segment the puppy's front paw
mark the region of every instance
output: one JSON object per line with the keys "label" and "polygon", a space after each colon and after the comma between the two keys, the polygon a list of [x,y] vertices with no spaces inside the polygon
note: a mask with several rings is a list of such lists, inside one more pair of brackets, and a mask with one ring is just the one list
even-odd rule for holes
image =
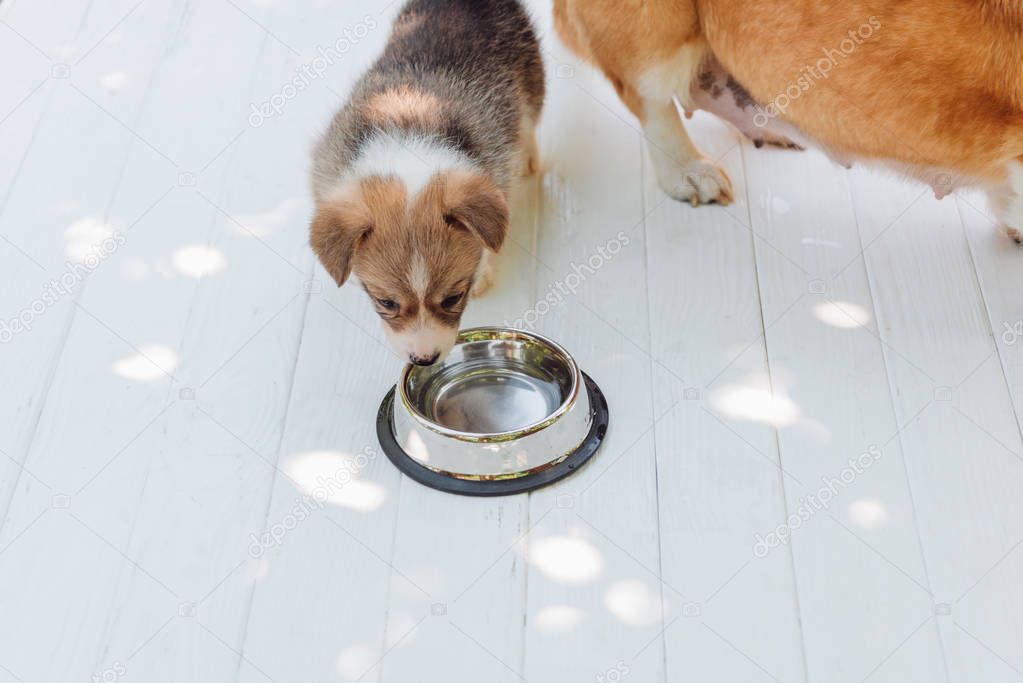
{"label": "puppy's front paw", "polygon": [[527,178],[535,175],[539,172],[541,164],[539,149],[534,137],[530,136],[527,140],[522,156],[522,161],[521,176]]}
{"label": "puppy's front paw", "polygon": [[537,174],[540,169],[540,162],[538,154],[536,155],[528,155],[523,159],[522,170],[521,174],[523,178],[528,178]]}
{"label": "puppy's front paw", "polygon": [[666,194],[679,201],[688,201],[693,207],[714,202],[724,205],[733,202],[733,193],[731,181],[725,171],[715,163],[707,159],[695,159],[680,165],[663,159],[661,163],[654,163],[659,185]]}
{"label": "puppy's front paw", "polygon": [[482,263],[478,272],[474,283],[470,291],[471,298],[478,298],[488,291],[494,283],[494,272],[493,263],[488,259]]}
{"label": "puppy's front paw", "polygon": [[1010,227],[1006,227],[1005,230],[1009,237],[1018,245],[1023,246],[1023,234],[1021,234],[1021,231],[1016,228]]}

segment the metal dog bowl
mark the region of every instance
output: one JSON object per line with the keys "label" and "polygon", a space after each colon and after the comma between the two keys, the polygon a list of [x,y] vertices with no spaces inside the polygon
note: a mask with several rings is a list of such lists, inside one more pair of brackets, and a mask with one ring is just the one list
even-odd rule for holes
{"label": "metal dog bowl", "polygon": [[571,356],[560,345],[533,333],[507,328],[485,327],[461,331],[455,346],[443,362],[428,366],[406,365],[396,386],[384,398],[377,417],[378,438],[386,454],[400,470],[422,484],[450,492],[471,495],[500,495],[524,492],[553,482],[576,470],[591,457],[604,437],[608,421],[607,403],[596,384],[578,368]]}

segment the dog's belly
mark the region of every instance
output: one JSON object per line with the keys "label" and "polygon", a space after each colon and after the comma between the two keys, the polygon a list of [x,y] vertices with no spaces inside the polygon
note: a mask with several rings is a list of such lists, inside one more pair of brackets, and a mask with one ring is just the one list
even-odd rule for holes
{"label": "dog's belly", "polygon": [[[822,151],[836,163],[846,168],[852,168],[854,156],[813,138],[780,115],[773,115],[763,104],[758,102],[711,56],[702,64],[698,77],[693,83],[688,105],[694,110],[703,109],[729,122],[759,147],[765,144],[783,147],[814,147]],[[982,178],[965,176],[954,169],[940,166],[913,166],[890,159],[889,164],[906,175],[932,186],[936,197],[941,199],[958,187],[982,183]]]}
{"label": "dog's belly", "polygon": [[755,143],[758,147],[765,143],[786,146],[786,142],[803,147],[809,140],[801,131],[784,119],[767,115],[761,103],[757,102],[742,85],[729,74],[713,56],[709,55],[700,67],[697,78],[693,81],[688,101],[689,109],[694,110],[703,109],[729,122]]}
{"label": "dog's belly", "polygon": [[[944,13],[935,12],[931,2],[907,3],[884,0],[869,6],[835,0],[763,0],[757,3],[736,3],[725,0],[699,2],[705,39],[727,75],[731,74],[761,104],[769,125],[824,149],[841,162],[858,159],[892,162],[916,176],[934,177],[930,169],[951,169],[956,176],[990,179],[1004,172],[1005,161],[1023,155],[1023,45],[1009,20],[996,21],[983,13],[986,0],[947,7]],[[729,110],[717,99],[697,105]]]}

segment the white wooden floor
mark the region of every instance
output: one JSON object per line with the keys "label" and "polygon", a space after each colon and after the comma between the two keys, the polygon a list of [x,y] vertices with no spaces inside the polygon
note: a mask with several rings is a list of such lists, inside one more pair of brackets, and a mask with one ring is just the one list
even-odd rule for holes
{"label": "white wooden floor", "polygon": [[[657,189],[634,122],[602,79],[556,45],[545,2],[535,2],[548,60],[550,93],[541,139],[548,172],[520,189],[512,241],[500,258],[498,287],[470,308],[467,324],[527,321],[571,350],[608,396],[613,424],[599,456],[574,478],[526,497],[469,499],[436,493],[403,478],[376,449],[374,412],[400,368],[360,290],[334,288],[307,248],[307,150],[354,78],[378,53],[397,5],[383,0],[5,0],[0,12],[0,683],[35,682],[607,681],[993,683],[1023,682],[1023,305],[1023,253],[997,232],[981,198],[965,194],[937,202],[926,188],[859,169],[844,171],[815,154],[757,150],[717,121],[697,116],[691,127],[700,146],[723,163],[736,183],[736,204],[696,209],[667,200]],[[536,305],[558,286],[575,290],[556,306]]]}

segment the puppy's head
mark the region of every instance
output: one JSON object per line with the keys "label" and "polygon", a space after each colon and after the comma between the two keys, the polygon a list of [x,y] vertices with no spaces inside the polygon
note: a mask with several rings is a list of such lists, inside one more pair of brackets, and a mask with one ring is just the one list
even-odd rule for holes
{"label": "puppy's head", "polygon": [[435,174],[424,188],[411,197],[402,181],[395,176],[374,176],[352,181],[318,204],[311,228],[311,245],[328,272],[340,287],[353,272],[358,278],[382,320],[389,339],[400,356],[418,365],[430,365],[445,355],[454,344],[459,323],[485,249],[498,252],[508,231],[508,206],[501,191],[483,174],[466,170],[452,170]]}

